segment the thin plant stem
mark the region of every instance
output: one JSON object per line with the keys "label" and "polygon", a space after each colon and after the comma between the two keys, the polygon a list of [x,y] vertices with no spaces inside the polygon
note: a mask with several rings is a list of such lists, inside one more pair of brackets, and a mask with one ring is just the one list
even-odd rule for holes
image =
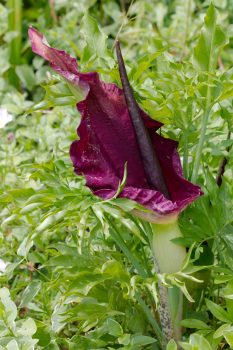
{"label": "thin plant stem", "polygon": [[[111,223],[107,217],[106,218],[109,223],[111,230],[111,235],[113,238],[116,244],[122,251],[128,259],[132,264],[137,272],[138,273],[144,278],[147,278],[148,276],[147,272],[144,269],[141,264],[128,248],[121,236],[118,232],[116,228],[113,224],[111,220]],[[146,304],[140,296],[139,293],[136,293],[136,298],[139,304],[142,308],[147,317],[147,318],[154,330],[159,341],[162,345],[163,336],[162,332],[157,321],[153,317],[150,310]]]}
{"label": "thin plant stem", "polygon": [[114,48],[121,32],[123,28],[125,23],[125,19],[129,18],[128,17],[128,14],[130,10],[132,5],[133,5],[134,1],[135,0],[131,0],[130,4],[128,8],[127,12],[123,12],[123,17],[122,22],[116,35],[112,48]]}
{"label": "thin plant stem", "polygon": [[[201,132],[199,141],[197,146],[196,157],[195,156],[193,171],[191,181],[195,183],[197,179],[198,173],[199,168],[205,140],[206,133],[208,122],[209,117],[212,107],[207,103],[208,106],[205,111],[202,119],[201,128]],[[209,91],[209,86],[208,89]]]}
{"label": "thin plant stem", "polygon": [[188,0],[187,8],[186,23],[185,28],[185,32],[183,44],[181,56],[183,58],[185,56],[186,46],[188,38],[188,33],[190,20],[191,12],[191,1],[193,0]]}
{"label": "thin plant stem", "polygon": [[164,336],[157,322],[153,317],[149,308],[142,298],[138,292],[136,292],[135,295],[135,297],[145,314],[148,320],[155,332],[159,342],[160,343],[162,347],[163,346],[164,340]]}
{"label": "thin plant stem", "polygon": [[53,20],[54,24],[57,24],[58,23],[58,19],[55,8],[55,1],[53,0],[49,0],[50,13]]}
{"label": "thin plant stem", "polygon": [[[222,178],[224,174],[226,165],[228,160],[227,161],[227,157],[224,157],[221,161],[219,167],[217,175],[216,180],[217,185],[220,187],[222,183]],[[227,140],[230,140],[231,135],[231,131],[228,132]],[[230,146],[228,146],[226,150],[227,150],[228,153],[230,150]]]}
{"label": "thin plant stem", "polygon": [[8,18],[8,27],[9,31],[13,31],[17,33],[17,36],[12,39],[9,45],[10,57],[9,59],[11,64],[15,65],[20,64],[21,58],[22,33],[22,0],[8,0],[8,1],[7,5],[10,12]]}
{"label": "thin plant stem", "polygon": [[131,251],[125,243],[121,236],[114,225],[112,221],[109,221],[109,219],[106,220],[109,222],[111,234],[117,246],[121,249],[124,254],[132,264],[136,270],[143,278],[147,278],[148,277],[147,273],[141,263],[132,253]]}
{"label": "thin plant stem", "polygon": [[188,140],[187,131],[185,131],[184,134],[184,143],[183,160],[183,167],[184,177],[187,179],[189,175],[188,162]]}
{"label": "thin plant stem", "polygon": [[[212,55],[214,44],[214,37],[212,36],[210,44],[210,51],[208,65],[208,71],[207,88],[206,101],[204,114],[202,119],[201,128],[201,133],[199,141],[197,147],[196,155],[195,157],[193,171],[191,181],[195,183],[197,179],[199,167],[200,165],[201,157],[205,140],[207,127],[210,113],[212,108],[211,101],[211,93],[210,82],[211,84],[210,74],[213,70],[214,68],[213,55]],[[216,25],[215,23],[214,29],[213,31],[215,32]]]}
{"label": "thin plant stem", "polygon": [[19,83],[19,81],[18,77],[15,72],[15,66],[19,65],[21,62],[22,35],[22,34],[22,0],[8,0],[7,5],[7,6],[9,10],[8,23],[8,30],[17,33],[17,36],[12,39],[9,44],[9,60],[11,64],[11,67],[9,71],[9,80],[11,84],[17,87],[18,87]]}
{"label": "thin plant stem", "polygon": [[126,9],[125,2],[125,0],[120,0],[120,3],[121,11],[125,13]]}

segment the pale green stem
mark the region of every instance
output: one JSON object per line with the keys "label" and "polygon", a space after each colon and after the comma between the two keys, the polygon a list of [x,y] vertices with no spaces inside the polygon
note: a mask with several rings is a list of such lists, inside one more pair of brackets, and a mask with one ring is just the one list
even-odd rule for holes
{"label": "pale green stem", "polygon": [[187,132],[185,129],[184,138],[184,143],[183,160],[183,167],[184,177],[187,179],[189,175],[188,166],[188,139]]}
{"label": "pale green stem", "polygon": [[191,15],[191,0],[188,0],[187,8],[186,23],[185,28],[185,32],[182,51],[181,57],[184,57],[185,55],[186,48],[188,37],[189,24]]}
{"label": "pale green stem", "polygon": [[205,142],[206,131],[208,123],[209,116],[212,108],[211,101],[211,90],[210,86],[211,80],[210,73],[213,69],[214,68],[213,55],[212,56],[213,48],[213,36],[211,40],[210,52],[208,68],[207,91],[206,96],[206,98],[205,109],[201,124],[201,132],[200,137],[197,148],[195,157],[193,171],[191,181],[195,183],[198,175],[198,172],[200,165],[201,156],[203,151],[204,142]]}
{"label": "pale green stem", "polygon": [[196,153],[193,170],[191,181],[195,183],[198,175],[198,171],[200,166],[200,162],[203,150],[203,148],[205,140],[207,126],[210,113],[212,106],[208,106],[203,116],[201,126],[201,132],[199,141],[197,147]]}
{"label": "pale green stem", "polygon": [[[181,267],[186,255],[186,249],[183,247],[172,242],[171,240],[183,236],[179,228],[177,218],[175,221],[164,224],[152,224],[153,236],[152,248],[155,261],[155,267],[159,273],[174,273],[180,271]],[[183,304],[182,293],[175,287],[168,288],[159,283],[160,304],[159,315],[163,331],[168,341],[173,338],[178,342],[181,337],[181,327],[179,323],[182,319]]]}

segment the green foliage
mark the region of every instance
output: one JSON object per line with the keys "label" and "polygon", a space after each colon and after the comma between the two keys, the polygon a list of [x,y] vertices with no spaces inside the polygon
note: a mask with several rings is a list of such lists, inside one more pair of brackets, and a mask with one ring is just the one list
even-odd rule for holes
{"label": "green foliage", "polygon": [[182,342],[182,348],[185,350],[194,350],[198,349],[206,350],[210,350],[212,349],[211,346],[207,340],[202,336],[198,334],[193,334],[190,336],[190,340],[189,343],[186,343]]}
{"label": "green foliage", "polygon": [[12,300],[11,301],[9,290],[5,287],[0,289],[0,313],[1,317],[0,326],[0,350],[22,350],[31,350],[35,349],[35,346],[38,341],[37,339],[33,339],[32,337],[36,332],[37,328],[35,323],[33,319],[31,318],[16,321],[17,314],[17,310],[16,306]]}
{"label": "green foliage", "polygon": [[227,42],[226,36],[221,28],[217,23],[217,15],[216,10],[213,4],[211,4],[206,14],[205,21],[205,28],[201,33],[197,44],[194,50],[194,62],[197,67],[204,72],[211,72],[215,69],[219,55],[219,51]]}
{"label": "green foliage", "polygon": [[[1,219],[0,238],[0,259],[7,264],[0,271],[0,349],[86,350],[90,349],[161,350],[162,334],[156,315],[158,299],[157,290],[158,280],[181,289],[188,300],[182,324],[185,329],[181,345],[184,350],[214,350],[219,347],[232,348],[233,307],[232,176],[232,141],[229,136],[232,131],[233,96],[231,63],[232,59],[231,1],[217,1],[208,7],[210,1],[155,1],[156,5],[149,0],[125,1],[56,1],[46,2],[42,0],[35,2],[9,1],[6,7],[0,3],[0,34],[1,38],[0,73],[0,105],[13,115],[13,121],[0,130],[0,215]],[[181,215],[180,224],[184,237],[176,242],[190,248],[181,272],[166,276],[155,273],[150,249],[151,237],[150,225],[132,216],[130,211],[137,206],[133,202],[116,198],[105,202],[93,196],[85,186],[84,178],[74,175],[69,155],[70,144],[77,137],[75,131],[79,122],[79,116],[74,105],[83,97],[47,67],[42,60],[32,54],[27,39],[27,26],[34,23],[45,34],[51,45],[67,51],[78,58],[80,71],[99,71],[104,80],[120,84],[112,49],[117,35],[121,40],[129,76],[138,102],[152,117],[165,123],[161,133],[178,141],[185,176],[202,184],[204,195]],[[228,158],[221,188],[216,185],[216,176],[223,157]],[[165,350],[176,350],[179,346],[172,339]],[[15,23],[12,19],[19,11],[23,20]],[[120,192],[124,186],[127,170],[126,164],[125,175],[119,187]],[[225,33],[229,35],[228,45]]]}

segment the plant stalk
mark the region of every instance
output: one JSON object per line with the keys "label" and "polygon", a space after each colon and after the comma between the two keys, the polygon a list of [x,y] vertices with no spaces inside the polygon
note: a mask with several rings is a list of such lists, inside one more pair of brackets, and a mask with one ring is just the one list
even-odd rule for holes
{"label": "plant stalk", "polygon": [[11,84],[17,87],[19,83],[19,81],[18,77],[15,72],[15,66],[19,65],[21,62],[22,35],[22,0],[8,0],[7,5],[8,8],[10,12],[9,11],[8,22],[8,28],[10,32],[15,32],[15,36],[11,41],[9,44],[9,60],[11,64],[11,67],[9,71],[9,80]]}
{"label": "plant stalk", "polygon": [[[222,183],[222,179],[225,171],[225,167],[226,167],[228,161],[227,157],[224,157],[221,161],[219,167],[216,179],[216,184],[217,182],[218,187],[220,187]],[[231,131],[229,130],[227,138],[227,140],[230,140],[231,136]],[[226,150],[227,150],[228,153],[230,150],[230,146],[228,146]]]}
{"label": "plant stalk", "polygon": [[[201,126],[201,131],[200,138],[198,144],[195,158],[194,163],[193,171],[191,180],[192,182],[196,182],[198,174],[198,172],[200,164],[201,157],[203,150],[208,122],[209,116],[212,108],[211,99],[211,89],[210,85],[211,81],[210,74],[213,71],[214,67],[213,57],[212,53],[213,49],[213,39],[212,37],[211,42],[209,59],[208,68],[207,91],[206,95],[206,99],[204,115],[203,116]],[[215,23],[215,27],[214,30],[215,32],[216,25]]]}
{"label": "plant stalk", "polygon": [[203,116],[201,127],[201,132],[199,141],[197,146],[196,157],[195,156],[193,171],[191,181],[195,183],[197,179],[199,167],[200,167],[200,162],[204,144],[205,140],[206,133],[208,122],[209,117],[212,106],[208,106],[205,111],[204,115]]}
{"label": "plant stalk", "polygon": [[188,160],[188,155],[189,157],[188,150],[188,134],[187,130],[185,130],[184,135],[184,143],[183,160],[183,168],[184,176],[187,180],[189,177]]}
{"label": "plant stalk", "polygon": [[[152,224],[153,238],[152,247],[155,263],[155,267],[158,273],[166,273],[168,274],[180,271],[181,267],[186,255],[186,249],[183,247],[172,242],[174,238],[182,237],[182,234],[179,228],[177,218],[175,221],[165,224]],[[162,329],[167,341],[174,339],[178,342],[181,337],[181,327],[178,323],[182,320],[183,302],[183,296],[179,289],[175,287],[168,288],[160,283],[159,284],[160,306],[158,311],[159,313]]]}

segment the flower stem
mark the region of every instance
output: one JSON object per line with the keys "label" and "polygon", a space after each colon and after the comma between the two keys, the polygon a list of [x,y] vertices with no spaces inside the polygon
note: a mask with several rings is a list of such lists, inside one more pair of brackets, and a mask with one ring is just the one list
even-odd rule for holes
{"label": "flower stem", "polygon": [[204,144],[206,133],[207,126],[210,113],[212,106],[208,106],[205,111],[204,115],[203,116],[201,127],[201,132],[199,141],[197,147],[196,155],[194,163],[193,171],[191,181],[195,183],[198,175],[199,165],[200,167],[200,162]]}
{"label": "flower stem", "polygon": [[189,157],[188,148],[188,132],[185,130],[183,138],[184,139],[183,143],[184,141],[183,159],[183,168],[184,176],[187,180],[189,176],[188,161],[188,155]]}
{"label": "flower stem", "polygon": [[[228,161],[227,157],[224,157],[221,161],[221,163],[220,163],[216,179],[216,184],[217,182],[218,187],[220,187],[222,183],[222,179],[225,171],[225,167],[226,167]],[[229,130],[227,138],[227,140],[230,140],[231,135],[231,131]],[[230,146],[228,146],[226,150],[227,150],[228,153],[230,150]]]}
{"label": "flower stem", "polygon": [[[165,224],[152,224],[153,236],[152,248],[155,261],[155,267],[158,273],[174,273],[180,270],[184,259],[186,255],[186,251],[185,248],[174,243],[170,240],[183,236],[179,228],[177,220],[173,221],[173,222]],[[182,294],[177,287],[168,288],[160,283],[159,284],[160,306],[158,311],[163,332],[167,340],[168,341],[173,338],[177,341],[179,341],[181,337],[181,327],[179,324],[182,318],[183,305]]]}
{"label": "flower stem", "polygon": [[191,14],[191,0],[188,0],[187,6],[186,21],[185,28],[185,32],[184,37],[182,50],[181,57],[182,59],[185,55],[186,51],[186,47],[188,39],[189,30],[189,26]]}

